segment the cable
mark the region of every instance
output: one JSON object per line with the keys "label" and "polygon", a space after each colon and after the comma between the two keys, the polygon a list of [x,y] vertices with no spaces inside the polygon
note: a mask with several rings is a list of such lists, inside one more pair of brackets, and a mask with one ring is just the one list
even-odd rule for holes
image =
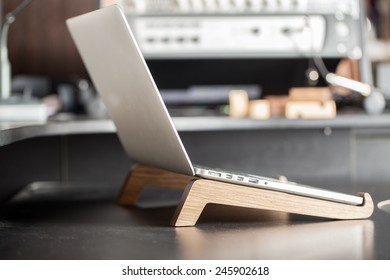
{"label": "cable", "polygon": [[[356,92],[365,97],[363,103],[363,105],[367,113],[372,114],[379,114],[383,112],[386,106],[386,102],[384,97],[382,93],[371,85],[357,81],[344,77],[338,75],[329,71],[326,66],[321,56],[316,53],[313,48],[312,44],[311,52],[312,54],[311,58],[315,65],[318,71],[321,76],[328,84],[345,88],[351,90],[352,92]],[[300,31],[297,29],[286,28],[281,31],[287,35],[291,35],[293,33]],[[308,15],[306,15],[305,21],[305,25],[307,28],[310,24],[310,19]],[[313,41],[311,37],[311,44]]]}
{"label": "cable", "polygon": [[20,14],[24,10],[31,4],[33,0],[25,0],[18,5],[13,11],[7,14],[4,19],[1,23],[0,30],[0,100],[9,98],[11,94],[11,70],[10,63],[8,58],[8,54],[7,41],[9,28],[11,24],[15,21],[16,16]]}
{"label": "cable", "polygon": [[314,54],[311,58],[320,74],[322,78],[326,80],[327,75],[330,73],[325,64],[321,56],[315,55]]}
{"label": "cable", "polygon": [[3,27],[4,25],[8,23],[8,24],[14,21],[17,16],[24,10],[34,1],[32,0],[25,0],[20,4],[11,12],[6,15],[3,21],[1,26]]}

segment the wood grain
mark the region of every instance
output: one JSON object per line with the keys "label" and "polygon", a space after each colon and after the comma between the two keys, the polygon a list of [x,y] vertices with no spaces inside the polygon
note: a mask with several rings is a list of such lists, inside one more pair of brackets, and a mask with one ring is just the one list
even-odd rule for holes
{"label": "wood grain", "polygon": [[356,206],[295,195],[280,192],[225,183],[202,179],[198,179],[190,182],[186,188],[181,201],[171,221],[171,226],[191,226],[195,225],[205,206],[210,203],[269,210],[286,212],[291,213],[335,219],[362,219],[370,217],[373,212],[374,206],[370,195],[366,193],[359,193],[360,196],[364,197],[364,204],[361,206]]}
{"label": "wood grain", "polygon": [[288,119],[295,119],[299,118],[308,119],[322,119],[335,118],[337,113],[335,101],[331,100],[331,101],[320,102],[316,101],[288,101],[285,110],[285,114]]}
{"label": "wood grain", "polygon": [[336,219],[364,219],[369,217],[373,214],[374,206],[371,197],[368,193],[359,193],[358,195],[364,197],[364,203],[360,206],[356,206],[307,197],[263,189],[210,180],[202,179],[196,177],[179,174],[161,169],[140,165],[136,165],[129,173],[118,196],[117,200],[118,204],[127,206],[132,205],[136,202],[145,186],[151,185],[169,188],[180,189],[185,188],[182,198],[172,218],[171,223],[172,226],[191,226],[195,225],[201,214],[207,204],[216,204],[259,209]]}
{"label": "wood grain", "polygon": [[128,206],[132,205],[136,203],[145,186],[151,185],[174,189],[184,189],[188,182],[195,177],[180,174],[172,172],[157,168],[141,165],[137,165],[130,171],[117,198],[117,202],[119,205]]}

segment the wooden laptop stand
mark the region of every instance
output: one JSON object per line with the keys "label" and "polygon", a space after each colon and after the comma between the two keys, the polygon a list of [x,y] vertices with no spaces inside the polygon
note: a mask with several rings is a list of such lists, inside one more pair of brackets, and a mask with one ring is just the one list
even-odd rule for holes
{"label": "wooden laptop stand", "polygon": [[363,205],[357,206],[350,205],[318,199],[263,189],[204,179],[175,173],[156,168],[139,165],[130,170],[129,174],[119,194],[117,202],[121,205],[126,206],[134,205],[138,199],[145,186],[150,185],[178,189],[185,189],[180,202],[175,212],[170,224],[173,226],[191,226],[195,225],[205,206],[210,203],[277,211],[335,219],[362,219],[370,217],[374,209],[372,198],[368,193],[359,193],[358,195],[363,197]]}

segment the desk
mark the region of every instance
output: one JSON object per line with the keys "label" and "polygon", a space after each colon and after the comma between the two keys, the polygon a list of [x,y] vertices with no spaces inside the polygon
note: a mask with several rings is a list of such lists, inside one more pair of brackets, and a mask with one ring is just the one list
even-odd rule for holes
{"label": "desk", "polygon": [[[115,204],[115,197],[132,162],[125,156],[116,136],[112,123],[106,120],[96,121],[84,121],[50,122],[44,125],[5,127],[0,133],[0,173],[2,194],[7,196],[20,190],[17,196],[0,206],[0,259],[295,259],[390,259],[390,214],[376,209],[371,219],[359,221],[334,221],[293,215],[289,216],[245,209],[208,206],[198,225],[192,228],[173,228],[168,226],[180,193],[160,190],[147,190],[141,198],[140,207],[124,208]],[[308,121],[271,120],[266,122],[247,120],[231,120],[224,118],[206,119],[175,118],[175,123],[192,160],[200,164],[259,173],[268,176],[281,172],[292,180],[349,193],[360,191],[369,192],[376,203],[390,198],[389,177],[389,137],[390,119],[388,115],[374,117],[364,116],[341,116],[334,120]]]}
{"label": "desk", "polygon": [[[114,203],[117,185],[101,184],[73,184],[62,186],[55,183],[37,183],[30,186],[0,209],[0,259],[7,259],[390,259],[390,237],[389,233],[390,215],[377,209],[370,220],[346,221],[335,221],[301,216],[287,215],[246,209],[211,206],[206,209],[196,227],[174,228],[168,225],[175,208],[174,206],[156,206],[164,195],[158,196],[155,191],[144,194],[139,207],[124,208]],[[381,186],[375,185],[369,192]],[[374,200],[379,193],[374,192]],[[390,197],[389,189],[385,196]],[[151,201],[156,203],[153,207]]]}

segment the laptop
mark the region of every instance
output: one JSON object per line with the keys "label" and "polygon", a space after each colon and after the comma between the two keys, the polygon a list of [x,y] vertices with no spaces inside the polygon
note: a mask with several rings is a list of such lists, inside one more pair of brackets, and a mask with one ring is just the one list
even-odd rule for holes
{"label": "laptop", "polygon": [[363,197],[351,195],[281,180],[254,175],[207,168],[193,165],[187,153],[153,79],[124,14],[119,6],[114,5],[66,20],[67,25],[78,50],[96,88],[106,106],[109,115],[116,127],[119,138],[128,156],[135,162],[183,174],[257,188],[266,189],[353,205],[363,205]]}

